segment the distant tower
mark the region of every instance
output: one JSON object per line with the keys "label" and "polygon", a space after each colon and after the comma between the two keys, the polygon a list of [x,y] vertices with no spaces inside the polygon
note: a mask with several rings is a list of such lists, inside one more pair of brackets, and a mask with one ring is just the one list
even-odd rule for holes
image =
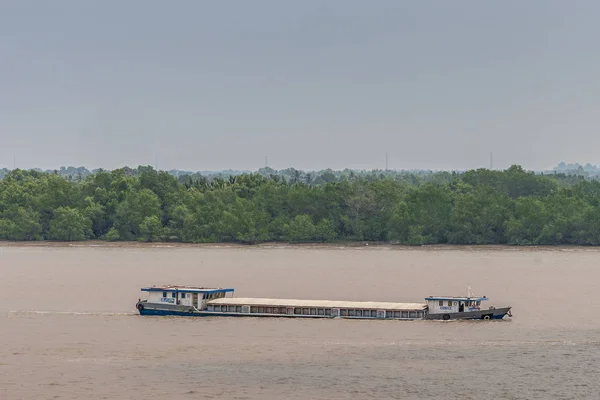
{"label": "distant tower", "polygon": [[265,168],[269,167],[268,166],[268,158],[265,154]]}
{"label": "distant tower", "polygon": [[385,171],[388,171],[388,154],[386,151],[385,156]]}
{"label": "distant tower", "polygon": [[490,152],[490,168],[488,169],[492,170],[493,168],[493,159],[492,152]]}

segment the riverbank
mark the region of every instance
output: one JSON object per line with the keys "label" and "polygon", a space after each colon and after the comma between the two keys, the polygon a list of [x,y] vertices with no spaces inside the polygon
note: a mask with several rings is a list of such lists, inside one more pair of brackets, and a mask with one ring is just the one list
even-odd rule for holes
{"label": "riverbank", "polygon": [[114,241],[90,240],[86,241],[68,242],[43,240],[45,241],[0,241],[0,247],[37,247],[60,248],[167,248],[190,248],[257,249],[340,249],[344,248],[353,249],[373,249],[409,251],[438,250],[499,251],[557,251],[580,250],[600,251],[600,246],[553,245],[536,246],[538,245],[526,246],[499,244],[467,245],[451,244],[413,245],[397,244],[386,242],[361,242],[355,241],[324,243],[300,243],[278,242],[267,242],[256,244],[226,243],[198,243],[164,242]]}

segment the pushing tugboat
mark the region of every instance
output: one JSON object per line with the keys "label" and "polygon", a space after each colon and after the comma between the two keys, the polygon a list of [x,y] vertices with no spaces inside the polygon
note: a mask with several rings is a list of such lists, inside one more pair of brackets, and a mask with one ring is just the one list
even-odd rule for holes
{"label": "pushing tugboat", "polygon": [[481,320],[502,319],[506,316],[512,317],[510,306],[496,308],[491,306],[487,309],[481,308],[481,303],[489,299],[485,296],[479,297],[471,295],[470,287],[467,297],[430,296],[425,298],[426,303],[405,303],[354,301],[308,300],[257,298],[239,298],[233,297],[234,288],[209,288],[189,286],[160,286],[145,287],[140,290],[148,293],[148,298],[144,300],[139,299],[136,305],[140,315],[183,316],[276,317],[299,318],[337,318],[360,319],[409,320]]}

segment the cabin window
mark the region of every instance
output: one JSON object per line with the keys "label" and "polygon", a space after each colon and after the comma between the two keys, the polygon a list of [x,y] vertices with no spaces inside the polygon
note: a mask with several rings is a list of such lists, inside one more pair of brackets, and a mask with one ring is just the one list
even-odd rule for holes
{"label": "cabin window", "polygon": [[439,302],[439,306],[443,306],[444,305],[443,302],[444,304],[443,300],[440,300]]}
{"label": "cabin window", "polygon": [[162,297],[165,298],[167,297],[167,292],[166,291],[164,292],[163,293]]}
{"label": "cabin window", "polygon": [[453,301],[449,300],[448,302],[448,306],[453,306]]}
{"label": "cabin window", "polygon": [[186,298],[186,293],[181,293],[181,298]]}
{"label": "cabin window", "polygon": [[176,292],[172,292],[172,298],[176,298]]}

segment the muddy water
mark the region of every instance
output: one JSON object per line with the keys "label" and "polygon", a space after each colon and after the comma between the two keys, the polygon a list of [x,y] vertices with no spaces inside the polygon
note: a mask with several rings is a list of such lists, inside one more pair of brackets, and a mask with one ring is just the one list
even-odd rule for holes
{"label": "muddy water", "polygon": [[[383,247],[335,248],[272,246],[268,248],[204,247],[143,248],[3,246],[0,250],[0,399],[318,399],[599,399],[600,391],[600,251],[593,249],[564,249],[462,248],[410,249]],[[427,295],[463,295],[469,282],[475,294],[489,296],[491,306],[513,305],[513,318],[507,321],[465,322],[309,320],[231,318],[140,317],[133,308],[143,286],[163,283],[235,287],[237,295],[346,300],[421,301]]]}

